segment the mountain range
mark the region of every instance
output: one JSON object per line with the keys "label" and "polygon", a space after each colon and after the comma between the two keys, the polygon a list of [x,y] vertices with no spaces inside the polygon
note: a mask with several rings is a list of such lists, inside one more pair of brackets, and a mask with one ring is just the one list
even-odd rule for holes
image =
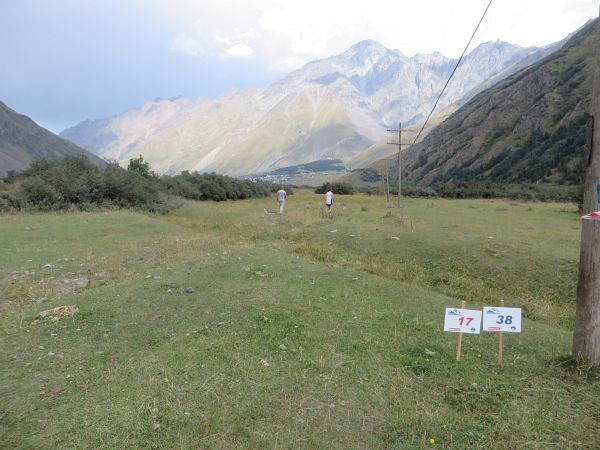
{"label": "mountain range", "polygon": [[[420,123],[425,118],[457,62],[438,53],[406,57],[400,51],[387,49],[375,40],[361,41],[341,54],[310,63],[267,88],[234,90],[215,99],[192,98],[157,99],[119,115],[105,119],[85,121],[61,132],[61,136],[104,158],[126,164],[129,159],[142,155],[158,173],[174,174],[184,170],[241,175],[263,173],[282,167],[329,159],[341,159],[343,163],[367,165],[381,156],[381,152],[366,150],[387,137],[387,128],[396,127],[398,122],[408,125]],[[523,48],[499,41],[482,44],[465,57],[439,104],[440,111],[452,111],[458,102],[462,103],[488,86],[492,78],[496,81],[518,69],[523,61],[535,61],[545,56],[549,49]]]}

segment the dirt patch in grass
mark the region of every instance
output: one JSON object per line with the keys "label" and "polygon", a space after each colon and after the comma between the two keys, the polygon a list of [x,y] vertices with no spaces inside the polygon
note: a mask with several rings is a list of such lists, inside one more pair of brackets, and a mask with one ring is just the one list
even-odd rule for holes
{"label": "dirt patch in grass", "polygon": [[88,277],[83,276],[83,277],[70,278],[66,278],[61,280],[56,281],[53,286],[54,293],[60,295],[64,295],[72,293],[76,288],[87,287],[89,286],[90,280]]}
{"label": "dirt patch in grass", "polygon": [[40,312],[38,317],[45,318],[49,318],[56,321],[63,317],[68,316],[72,316],[80,310],[74,305],[70,306],[62,306],[48,310]]}
{"label": "dirt patch in grass", "polygon": [[59,396],[62,392],[62,389],[55,387],[54,388],[50,388],[46,393],[46,396],[50,398],[55,398]]}

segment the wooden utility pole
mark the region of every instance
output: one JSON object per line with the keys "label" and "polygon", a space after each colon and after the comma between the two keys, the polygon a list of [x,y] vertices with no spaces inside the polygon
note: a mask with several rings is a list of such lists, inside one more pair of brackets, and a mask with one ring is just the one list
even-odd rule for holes
{"label": "wooden utility pole", "polygon": [[[579,278],[577,290],[576,315],[572,352],[574,358],[586,360],[594,365],[600,365],[600,221],[583,220],[581,235]],[[593,32],[596,50],[595,61],[591,70],[594,75],[591,106],[591,115],[588,125],[588,152],[585,159],[586,171],[584,189],[583,210],[584,214],[600,210],[600,54],[598,50],[600,46],[600,22],[596,21]]]}
{"label": "wooden utility pole", "polygon": [[412,144],[402,144],[401,139],[402,135],[401,130],[402,132],[402,126],[400,121],[397,130],[386,130],[389,132],[393,132],[398,131],[398,142],[388,142],[388,144],[393,145],[397,145],[398,147],[397,161],[398,173],[397,178],[398,176],[398,190],[397,203],[397,207],[401,207],[401,152],[402,146],[409,146]]}
{"label": "wooden utility pole", "polygon": [[383,166],[381,169],[380,167],[380,173],[382,185],[382,190],[384,197],[386,194],[386,186],[384,172]]}
{"label": "wooden utility pole", "polygon": [[381,173],[383,186],[383,191],[388,203],[389,203],[390,199],[390,185],[389,181],[390,175],[390,171],[391,167],[389,166],[388,165],[387,161],[393,161],[393,159],[385,158],[384,158],[380,160],[382,161],[386,161],[385,164],[384,168],[385,170],[385,174],[383,169],[381,169]]}
{"label": "wooden utility pole", "polygon": [[399,208],[401,205],[401,144],[401,127],[401,122],[399,122],[398,131],[398,162],[397,160],[398,168],[398,188],[397,207]]}
{"label": "wooden utility pole", "polygon": [[390,181],[389,183],[390,167],[388,166],[386,166],[386,176],[387,194],[386,192],[387,201],[389,204],[390,194]]}

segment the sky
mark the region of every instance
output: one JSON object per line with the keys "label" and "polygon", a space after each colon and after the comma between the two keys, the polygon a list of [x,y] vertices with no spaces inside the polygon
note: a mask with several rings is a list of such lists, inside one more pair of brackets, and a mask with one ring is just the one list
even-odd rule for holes
{"label": "sky", "polygon": [[[156,98],[207,96],[213,98],[231,89],[268,86],[309,61],[339,54],[363,39],[374,39],[391,49],[399,50],[407,56],[438,51],[448,57],[459,57],[490,0],[241,0],[0,0],[0,100],[19,113],[27,115],[41,125],[57,133],[86,119],[98,119],[118,114]],[[493,0],[470,49],[481,43],[498,39],[521,46],[542,46],[558,41],[598,15],[600,0]]]}

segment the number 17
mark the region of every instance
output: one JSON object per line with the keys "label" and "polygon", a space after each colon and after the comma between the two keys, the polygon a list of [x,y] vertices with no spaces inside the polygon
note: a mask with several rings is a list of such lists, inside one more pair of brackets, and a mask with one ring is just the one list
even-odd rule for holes
{"label": "number 17", "polygon": [[[465,326],[469,326],[474,319],[473,317],[460,317],[458,321],[461,326],[465,325]],[[464,322],[466,318],[466,324]]]}

